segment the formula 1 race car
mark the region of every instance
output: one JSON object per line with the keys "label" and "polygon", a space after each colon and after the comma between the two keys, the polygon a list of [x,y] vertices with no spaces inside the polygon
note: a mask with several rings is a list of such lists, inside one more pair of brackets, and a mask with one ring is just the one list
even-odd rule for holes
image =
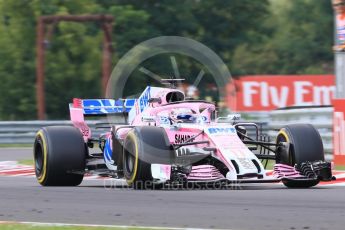
{"label": "formula 1 race car", "polygon": [[[232,183],[254,183],[281,182],[288,187],[309,187],[317,185],[321,181],[332,181],[331,163],[324,161],[323,145],[319,133],[312,125],[306,124],[287,125],[278,132],[275,142],[271,142],[264,136],[259,135],[260,131],[257,123],[239,122],[239,115],[231,114],[225,117],[217,117],[216,105],[206,101],[186,99],[184,93],[174,87],[168,88],[152,87],[148,86],[138,99],[74,99],[70,107],[70,113],[73,126],[51,126],[42,128],[36,135],[34,146],[35,171],[38,182],[44,186],[75,186],[81,183],[85,174],[94,174],[127,180],[127,184],[137,189],[168,187],[174,185],[183,186],[191,184],[213,184],[228,185]],[[108,128],[108,131],[96,138],[91,136],[91,130],[84,118],[85,116],[104,116],[121,115],[125,116],[126,124],[117,124],[110,122],[100,124],[101,128]],[[274,160],[273,175],[266,173],[263,161]],[[179,79],[164,79],[173,85]],[[96,143],[101,151],[93,151]],[[249,135],[248,129],[254,131],[255,135]]]}

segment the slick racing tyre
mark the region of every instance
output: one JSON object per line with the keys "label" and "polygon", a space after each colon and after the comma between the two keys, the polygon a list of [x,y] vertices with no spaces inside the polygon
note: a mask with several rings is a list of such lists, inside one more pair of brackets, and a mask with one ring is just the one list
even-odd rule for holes
{"label": "slick racing tyre", "polygon": [[77,186],[83,181],[83,173],[85,169],[85,163],[86,147],[81,133],[77,128],[68,126],[51,126],[49,127],[45,127],[37,132],[34,144],[34,160],[36,177],[39,183],[44,186]]}
{"label": "slick racing tyre", "polygon": [[[278,143],[285,142],[289,144],[289,148],[288,151],[277,151],[276,156],[276,163],[280,163],[292,166],[298,165],[304,162],[309,161],[311,162],[320,160],[324,161],[324,156],[323,145],[322,140],[318,131],[312,125],[308,124],[290,124],[292,125],[287,125],[279,131],[276,141]],[[292,187],[305,188],[314,186],[318,184],[320,180],[306,180],[302,181],[294,180],[283,180],[284,185],[288,187]]]}
{"label": "slick racing tyre", "polygon": [[123,173],[128,185],[136,189],[144,189],[158,187],[153,182],[151,171],[151,164],[171,164],[172,162],[174,153],[170,148],[170,144],[164,129],[162,128],[150,126],[134,127],[127,135],[124,142],[123,161]]}
{"label": "slick racing tyre", "polygon": [[118,174],[117,172],[118,176],[123,177],[123,147],[119,140],[116,137],[115,133],[113,131],[112,134],[112,148],[113,150],[112,155],[112,159],[115,163],[117,166]]}

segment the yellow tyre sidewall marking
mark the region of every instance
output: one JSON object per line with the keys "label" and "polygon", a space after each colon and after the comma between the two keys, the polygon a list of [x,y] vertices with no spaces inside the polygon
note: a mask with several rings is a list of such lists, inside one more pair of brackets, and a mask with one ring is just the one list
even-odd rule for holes
{"label": "yellow tyre sidewall marking", "polygon": [[[284,129],[283,129],[279,131],[278,136],[280,135],[280,134],[284,136],[286,140],[286,142],[290,143],[288,135],[285,131]],[[289,160],[288,160],[290,165],[291,164],[294,163],[290,161],[293,161],[291,159],[290,152],[289,155]]]}
{"label": "yellow tyre sidewall marking", "polygon": [[129,138],[132,138],[133,142],[134,140],[135,148],[135,158],[134,171],[132,177],[129,179],[127,181],[128,184],[132,184],[134,181],[136,177],[138,164],[138,145],[136,137],[133,132],[129,132],[128,135]]}
{"label": "yellow tyre sidewall marking", "polygon": [[288,135],[285,131],[286,130],[280,130],[278,134],[279,137],[280,134],[284,136],[287,142],[289,142],[289,138]]}
{"label": "yellow tyre sidewall marking", "polygon": [[39,183],[43,183],[43,181],[44,181],[46,177],[47,165],[47,150],[46,141],[44,136],[43,131],[40,130],[37,134],[37,137],[38,135],[41,139],[41,142],[43,146],[43,163],[41,175],[37,178]]}

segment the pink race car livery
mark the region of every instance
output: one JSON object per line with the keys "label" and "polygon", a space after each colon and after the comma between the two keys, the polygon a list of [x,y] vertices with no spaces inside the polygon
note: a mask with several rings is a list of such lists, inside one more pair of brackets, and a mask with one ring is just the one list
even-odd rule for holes
{"label": "pink race car livery", "polygon": [[[255,183],[282,182],[288,187],[311,187],[322,181],[332,180],[331,163],[324,161],[323,145],[319,133],[312,125],[306,124],[287,125],[277,132],[276,141],[271,143],[268,138],[262,136],[257,124],[246,122],[239,122],[240,116],[236,114],[231,114],[225,117],[217,117],[217,111],[214,104],[206,101],[186,99],[183,92],[174,88],[164,88],[148,86],[138,99],[75,99],[70,106],[70,115],[73,126],[55,126],[43,127],[36,135],[34,146],[35,171],[38,182],[45,186],[75,186],[81,183],[85,174],[94,174],[126,180],[128,185],[138,189],[177,186],[183,187],[190,184],[203,186],[216,185],[226,186],[233,183]],[[85,120],[86,116],[107,116],[107,122],[100,123],[98,128],[109,129],[98,137],[93,137],[89,125]],[[273,174],[268,174],[265,168],[269,160],[274,161]],[[120,114],[125,118],[125,125],[114,122]],[[249,130],[254,131],[255,135],[249,135]],[[101,151],[95,151],[96,144]]]}

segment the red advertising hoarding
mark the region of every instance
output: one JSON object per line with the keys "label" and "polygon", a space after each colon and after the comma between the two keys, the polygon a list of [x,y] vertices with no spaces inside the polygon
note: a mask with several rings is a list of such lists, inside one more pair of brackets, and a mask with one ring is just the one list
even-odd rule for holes
{"label": "red advertising hoarding", "polygon": [[333,102],[334,107],[333,122],[333,141],[334,155],[334,159],[333,159],[336,165],[345,165],[345,141],[344,143],[345,137],[345,99],[335,99]]}
{"label": "red advertising hoarding", "polygon": [[[256,75],[252,76],[243,76],[236,80],[235,79],[236,94],[236,99],[229,93],[227,93],[227,105],[232,108],[234,100],[236,100],[236,111],[269,111],[278,108],[292,106],[330,105],[331,105],[334,97],[335,89],[335,79],[334,75]],[[231,92],[231,87],[230,83],[227,87],[227,92]]]}

